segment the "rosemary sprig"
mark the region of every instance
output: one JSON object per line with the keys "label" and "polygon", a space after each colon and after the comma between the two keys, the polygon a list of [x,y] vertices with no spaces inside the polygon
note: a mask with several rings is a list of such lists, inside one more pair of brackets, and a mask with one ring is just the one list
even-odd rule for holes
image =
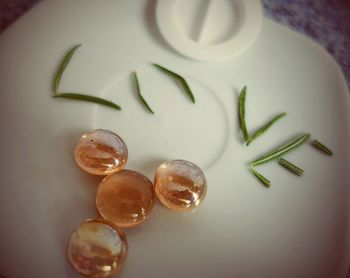
{"label": "rosemary sprig", "polygon": [[279,162],[279,164],[296,175],[300,176],[302,175],[304,171],[300,168],[288,161],[282,158],[280,158],[278,162]]}
{"label": "rosemary sprig", "polygon": [[78,44],[71,48],[66,54],[63,60],[56,73],[54,81],[53,88],[54,94],[56,94],[58,93],[58,89],[62,75],[66,67],[70,61],[75,52],[81,45],[82,44]]}
{"label": "rosemary sprig", "polygon": [[246,141],[246,145],[248,146],[251,142],[264,133],[277,121],[286,115],[286,113],[281,113],[275,117],[269,122],[260,128],[251,136]]}
{"label": "rosemary sprig", "polygon": [[326,154],[331,156],[332,154],[333,156],[333,152],[327,147],[323,144],[317,140],[313,140],[311,143],[312,146],[318,149]]}
{"label": "rosemary sprig", "polygon": [[267,162],[279,157],[288,152],[298,147],[304,143],[310,136],[311,135],[307,133],[302,135],[279,147],[274,150],[263,155],[258,158],[250,163],[251,166],[256,166]]}
{"label": "rosemary sprig", "polygon": [[265,187],[269,188],[271,185],[269,180],[264,177],[264,176],[259,173],[253,168],[251,166],[250,170],[255,176]]}
{"label": "rosemary sprig", "polygon": [[170,76],[176,80],[180,83],[183,89],[193,103],[195,103],[195,98],[187,82],[183,77],[178,74],[163,67],[158,64],[151,64],[161,71],[166,74]]}
{"label": "rosemary sprig", "polygon": [[132,72],[133,77],[135,82],[138,96],[140,100],[144,105],[149,112],[153,114],[154,114],[154,112],[144,98],[141,93],[141,91],[138,79],[137,74],[136,72]]}
{"label": "rosemary sprig", "polygon": [[89,95],[74,93],[57,93],[52,96],[55,98],[64,98],[77,100],[81,100],[89,102],[91,102],[99,104],[113,108],[117,110],[121,110],[121,107],[118,105],[110,101],[106,100],[105,99]]}
{"label": "rosemary sprig", "polygon": [[247,88],[248,87],[244,86],[240,93],[239,98],[238,104],[239,118],[239,122],[241,130],[244,140],[247,144],[248,146],[249,138],[250,140],[246,125],[245,116],[245,104],[246,92]]}
{"label": "rosemary sprig", "polygon": [[65,98],[70,99],[79,100],[96,103],[99,104],[113,108],[117,110],[121,110],[120,106],[110,101],[94,96],[84,94],[67,92],[61,93],[58,92],[58,90],[61,78],[65,69],[70,61],[76,50],[78,48],[82,45],[78,44],[71,48],[66,54],[57,72],[56,73],[53,86],[54,93],[53,97],[56,98]]}

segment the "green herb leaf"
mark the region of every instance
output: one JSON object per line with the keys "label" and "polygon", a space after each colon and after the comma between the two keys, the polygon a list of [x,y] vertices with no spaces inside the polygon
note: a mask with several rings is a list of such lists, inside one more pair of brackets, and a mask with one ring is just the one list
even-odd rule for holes
{"label": "green herb leaf", "polygon": [[66,54],[55,76],[53,87],[54,94],[57,94],[58,89],[62,75],[66,67],[70,61],[74,53],[81,45],[82,44],[78,44],[71,48]]}
{"label": "green herb leaf", "polygon": [[282,158],[279,159],[279,164],[295,174],[296,175],[300,176],[302,175],[304,171],[300,168],[288,161]]}
{"label": "green herb leaf", "polygon": [[138,79],[137,74],[136,72],[132,72],[133,77],[135,82],[138,96],[140,100],[144,105],[149,112],[153,114],[154,114],[154,112],[150,107],[149,105],[144,98],[141,93],[141,91]]}
{"label": "green herb leaf", "polygon": [[271,185],[270,181],[264,177],[264,176],[257,172],[254,168],[250,168],[250,170],[265,187],[269,188]]}
{"label": "green herb leaf", "polygon": [[246,145],[248,146],[251,142],[264,133],[277,121],[286,115],[286,113],[281,113],[275,117],[269,122],[257,130],[248,140]]}
{"label": "green herb leaf", "polygon": [[298,147],[304,143],[310,136],[310,134],[304,134],[300,136],[281,146],[272,151],[265,154],[250,163],[251,166],[256,166],[265,163],[283,155],[284,154]]}
{"label": "green herb leaf", "polygon": [[327,147],[323,144],[317,140],[313,140],[311,143],[312,146],[320,150],[326,154],[331,156],[332,154],[333,156],[333,152]]}
{"label": "green herb leaf", "polygon": [[56,98],[65,98],[70,99],[79,100],[96,103],[97,104],[99,104],[113,108],[117,110],[121,110],[121,107],[118,105],[110,101],[97,97],[89,95],[74,93],[60,93],[53,96]]}
{"label": "green herb leaf", "polygon": [[157,64],[153,64],[155,67],[164,73],[172,77],[178,81],[181,85],[185,92],[193,103],[195,103],[195,98],[187,82],[183,77],[176,73]]}
{"label": "green herb leaf", "polygon": [[248,87],[244,86],[240,93],[239,98],[238,106],[239,116],[239,121],[241,130],[244,140],[247,144],[248,146],[249,139],[250,141],[249,136],[246,125],[245,116],[245,104],[246,92],[247,88]]}

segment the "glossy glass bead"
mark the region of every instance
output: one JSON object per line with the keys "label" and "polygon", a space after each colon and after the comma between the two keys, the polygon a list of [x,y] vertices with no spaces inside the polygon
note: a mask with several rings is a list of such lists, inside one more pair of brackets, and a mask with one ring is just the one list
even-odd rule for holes
{"label": "glossy glass bead", "polygon": [[97,278],[108,277],[120,271],[126,259],[128,247],[126,238],[123,232],[114,224],[109,221],[102,219],[91,219],[81,224],[72,234],[69,241],[68,250],[68,257],[75,270],[84,276]]}
{"label": "glossy glass bead", "polygon": [[156,198],[154,191],[152,182],[147,177],[140,173],[129,170],[125,170],[106,177],[99,185],[96,197],[96,202],[97,208],[102,217],[111,221],[121,227],[132,227],[140,224],[148,218],[154,206]]}
{"label": "glossy glass bead", "polygon": [[206,195],[207,185],[205,177],[201,169],[196,165],[191,162],[183,160],[173,160],[162,163],[158,168],[155,175],[154,185],[156,194],[160,201],[167,207],[176,211],[186,211],[194,209],[202,202]]}
{"label": "glossy glass bead", "polygon": [[89,173],[97,175],[107,175],[122,170],[127,161],[128,155],[127,147],[123,140],[116,134],[107,130],[99,129],[94,131],[88,132],[83,135],[77,145],[74,152],[74,156],[77,163],[82,169]]}

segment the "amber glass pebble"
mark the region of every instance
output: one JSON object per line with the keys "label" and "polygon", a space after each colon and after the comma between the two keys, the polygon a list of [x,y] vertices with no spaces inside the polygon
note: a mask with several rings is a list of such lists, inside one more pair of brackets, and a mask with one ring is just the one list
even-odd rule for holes
{"label": "amber glass pebble", "polygon": [[107,277],[119,271],[125,262],[127,254],[127,241],[123,232],[114,224],[109,221],[102,219],[91,219],[81,224],[72,234],[69,241],[68,250],[68,256],[71,263],[76,270],[81,274],[87,277],[95,277],[93,278]]}
{"label": "amber glass pebble", "polygon": [[183,160],[174,160],[165,162],[159,166],[156,172],[154,184],[156,194],[162,203],[169,208],[178,211],[187,211],[196,208],[203,200],[206,194],[207,186],[205,177],[201,169],[196,165],[191,162]]}
{"label": "amber glass pebble", "polygon": [[107,219],[122,227],[130,227],[135,226],[143,222],[150,214],[154,206],[156,198],[155,195],[152,182],[145,176],[137,172],[129,170],[125,170],[106,177],[99,185],[96,197],[96,202],[97,208],[103,218]]}
{"label": "amber glass pebble", "polygon": [[99,129],[94,131],[88,132],[83,135],[77,145],[74,152],[74,156],[77,163],[82,169],[92,174],[99,175],[107,175],[121,170],[126,163],[128,155],[127,147],[123,140],[116,134],[107,130]]}

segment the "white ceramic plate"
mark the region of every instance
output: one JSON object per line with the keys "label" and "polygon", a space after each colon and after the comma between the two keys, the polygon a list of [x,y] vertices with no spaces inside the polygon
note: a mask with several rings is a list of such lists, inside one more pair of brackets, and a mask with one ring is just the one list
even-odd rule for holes
{"label": "white ceramic plate", "polygon": [[[0,235],[0,271],[6,278],[39,277],[78,277],[66,259],[67,240],[75,227],[86,218],[97,216],[94,203],[96,188],[101,178],[86,174],[77,167],[73,158],[73,149],[82,132],[97,128],[111,129],[125,139],[129,149],[128,168],[145,172],[151,179],[158,164],[167,159],[177,158],[190,160],[203,167],[208,181],[208,197],[195,213],[177,214],[157,205],[149,221],[140,227],[126,231],[129,242],[129,256],[122,277],[308,277],[345,277],[348,262],[349,184],[349,146],[350,132],[349,95],[344,79],[337,65],[324,50],[301,36],[265,19],[259,37],[248,50],[233,60],[210,64],[194,62],[179,55],[165,45],[156,28],[154,13],[155,1],[43,1],[6,31],[0,39],[1,144],[0,201],[1,230]],[[329,158],[306,144],[285,157],[305,169],[303,177],[295,177],[273,162],[259,168],[273,182],[270,189],[265,188],[248,172],[248,162],[301,132],[309,132],[332,149],[335,155]],[[92,104],[52,98],[51,86],[54,73],[66,50],[76,43],[83,44],[71,61],[62,80],[61,89],[85,92],[112,99],[123,107],[121,112]],[[247,106],[247,126],[252,131],[278,113],[285,111],[289,114],[248,147],[243,146],[237,119],[237,95],[244,85],[248,85]],[[149,62],[157,62],[187,77],[197,99],[195,106],[185,97],[175,82],[150,66]],[[135,68],[139,74],[144,96],[155,111],[154,117],[147,113],[137,99],[129,74]]]}

